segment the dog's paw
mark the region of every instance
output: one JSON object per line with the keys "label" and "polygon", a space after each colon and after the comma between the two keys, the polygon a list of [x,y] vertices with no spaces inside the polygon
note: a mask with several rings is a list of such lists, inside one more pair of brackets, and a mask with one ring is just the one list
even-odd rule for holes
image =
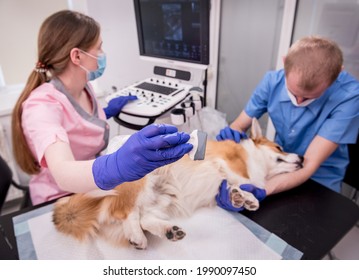
{"label": "dog's paw", "polygon": [[259,206],[259,203],[257,199],[255,198],[253,199],[249,199],[245,201],[244,205],[245,209],[252,211],[254,211],[258,210]]}
{"label": "dog's paw", "polygon": [[232,205],[237,208],[240,208],[244,206],[245,200],[244,196],[243,196],[241,191],[238,190],[240,189],[235,188],[231,188],[230,193],[230,200]]}
{"label": "dog's paw", "polygon": [[231,202],[234,207],[239,208],[243,207],[248,210],[250,211],[254,211],[258,209],[259,207],[259,203],[255,196],[252,193],[244,191],[237,187],[231,187],[230,192],[230,198]]}
{"label": "dog's paw", "polygon": [[129,242],[133,247],[137,249],[142,250],[147,248],[147,240],[148,239],[144,238],[141,240],[136,240],[130,239]]}
{"label": "dog's paw", "polygon": [[165,236],[166,234],[167,239],[172,240],[170,241],[175,241],[180,240],[184,238],[186,234],[182,229],[176,226],[172,226],[171,228],[167,230]]}

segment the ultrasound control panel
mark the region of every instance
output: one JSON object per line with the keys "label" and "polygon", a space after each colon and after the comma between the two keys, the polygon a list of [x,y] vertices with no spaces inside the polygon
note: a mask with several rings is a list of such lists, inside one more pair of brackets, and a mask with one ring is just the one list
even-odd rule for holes
{"label": "ultrasound control panel", "polygon": [[129,101],[123,108],[121,112],[123,114],[127,114],[132,116],[147,117],[156,117],[161,115],[185,99],[188,95],[189,89],[193,86],[186,84],[174,82],[173,80],[157,78],[149,78],[145,80],[118,91],[108,96],[106,99],[107,103],[112,99],[119,96],[137,96],[138,100]]}

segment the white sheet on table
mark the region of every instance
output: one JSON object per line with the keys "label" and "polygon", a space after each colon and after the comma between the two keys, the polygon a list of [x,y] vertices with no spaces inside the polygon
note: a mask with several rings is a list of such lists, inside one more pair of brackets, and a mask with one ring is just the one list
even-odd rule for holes
{"label": "white sheet on table", "polygon": [[173,242],[166,239],[162,239],[148,234],[148,248],[145,250],[137,250],[132,247],[115,247],[101,239],[90,242],[81,243],[70,237],[57,232],[52,222],[52,212],[30,219],[28,222],[34,246],[38,259],[125,259],[129,260],[138,259],[144,260],[149,259],[253,259],[281,259],[281,256],[276,253],[262,242],[251,232],[230,214],[220,208],[217,207],[209,209],[209,208],[198,210],[192,217],[184,219],[176,220],[175,224],[179,226],[187,233],[183,240]]}

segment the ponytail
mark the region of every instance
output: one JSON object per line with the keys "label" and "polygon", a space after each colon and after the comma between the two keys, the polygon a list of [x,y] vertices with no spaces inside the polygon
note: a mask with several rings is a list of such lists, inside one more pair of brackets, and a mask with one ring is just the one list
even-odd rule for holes
{"label": "ponytail", "polygon": [[40,169],[39,164],[32,153],[25,137],[22,126],[22,106],[23,102],[27,99],[32,91],[33,90],[45,82],[46,82],[46,73],[40,73],[33,70],[29,77],[25,87],[16,103],[12,113],[12,140],[13,152],[16,160],[20,168],[25,172],[29,174],[35,174],[39,173]]}

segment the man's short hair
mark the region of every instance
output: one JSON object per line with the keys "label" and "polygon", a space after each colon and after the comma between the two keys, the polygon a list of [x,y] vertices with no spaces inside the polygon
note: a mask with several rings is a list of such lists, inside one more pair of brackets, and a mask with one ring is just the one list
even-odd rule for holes
{"label": "man's short hair", "polygon": [[324,82],[328,82],[328,86],[335,81],[342,69],[343,61],[343,55],[341,50],[335,42],[323,37],[315,36],[309,36],[301,39],[294,43],[290,48],[284,62],[284,67],[286,76],[291,72],[296,72],[301,76],[301,81],[298,86],[305,90],[312,90],[320,84]]}

